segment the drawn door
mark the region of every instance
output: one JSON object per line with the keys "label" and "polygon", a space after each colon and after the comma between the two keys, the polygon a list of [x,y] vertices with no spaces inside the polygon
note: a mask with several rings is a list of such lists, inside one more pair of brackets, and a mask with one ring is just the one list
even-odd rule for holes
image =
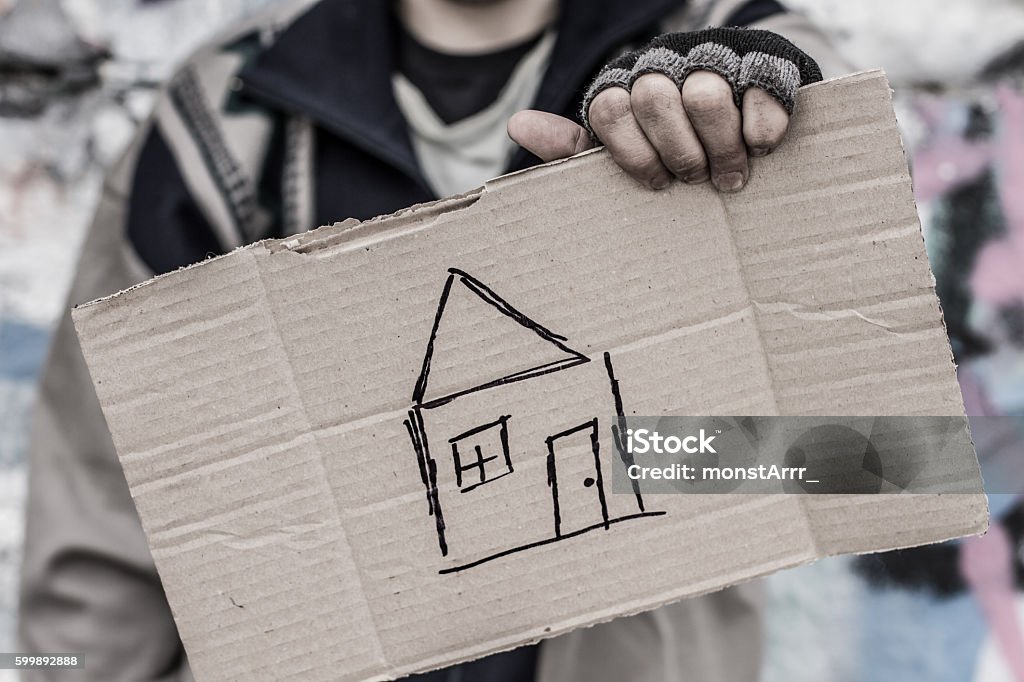
{"label": "drawn door", "polygon": [[596,418],[547,438],[548,456],[548,482],[551,489],[556,537],[561,537],[608,525],[608,519],[599,452],[598,421]]}

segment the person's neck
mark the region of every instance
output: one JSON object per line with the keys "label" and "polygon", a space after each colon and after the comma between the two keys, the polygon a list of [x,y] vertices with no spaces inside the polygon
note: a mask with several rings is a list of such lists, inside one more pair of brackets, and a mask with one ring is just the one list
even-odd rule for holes
{"label": "person's neck", "polygon": [[440,52],[471,55],[497,51],[523,42],[539,33],[554,22],[558,11],[558,0],[397,0],[398,17],[404,27],[420,44]]}

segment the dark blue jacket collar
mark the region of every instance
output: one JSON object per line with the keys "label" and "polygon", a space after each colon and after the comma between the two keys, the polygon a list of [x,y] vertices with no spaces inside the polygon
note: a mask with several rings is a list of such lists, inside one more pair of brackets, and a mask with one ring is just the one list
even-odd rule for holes
{"label": "dark blue jacket collar", "polygon": [[[240,75],[245,92],[289,113],[309,116],[322,127],[422,182],[405,124],[393,96],[391,84],[394,20],[391,3],[386,0],[323,0],[297,19],[278,38],[275,43],[244,67]],[[643,36],[668,14],[682,6],[682,0],[563,0],[557,26],[558,36],[549,67],[538,94],[535,108],[564,115],[572,113],[587,79],[618,46]],[[532,158],[523,151],[510,164],[513,169],[529,166]]]}

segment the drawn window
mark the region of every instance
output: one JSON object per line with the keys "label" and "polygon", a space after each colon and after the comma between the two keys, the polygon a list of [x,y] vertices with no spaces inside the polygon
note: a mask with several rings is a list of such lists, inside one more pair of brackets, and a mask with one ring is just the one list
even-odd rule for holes
{"label": "drawn window", "polygon": [[498,419],[473,428],[450,439],[457,483],[462,493],[468,492],[483,484],[500,478],[513,472],[509,452],[507,426],[508,416],[503,416]]}

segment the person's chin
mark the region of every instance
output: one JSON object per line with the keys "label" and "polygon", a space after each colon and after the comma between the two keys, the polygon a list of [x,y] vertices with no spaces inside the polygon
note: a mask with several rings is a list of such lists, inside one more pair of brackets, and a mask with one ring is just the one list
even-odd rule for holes
{"label": "person's chin", "polygon": [[509,1],[507,0],[444,0],[447,2],[455,5],[470,6],[483,6],[497,4]]}

